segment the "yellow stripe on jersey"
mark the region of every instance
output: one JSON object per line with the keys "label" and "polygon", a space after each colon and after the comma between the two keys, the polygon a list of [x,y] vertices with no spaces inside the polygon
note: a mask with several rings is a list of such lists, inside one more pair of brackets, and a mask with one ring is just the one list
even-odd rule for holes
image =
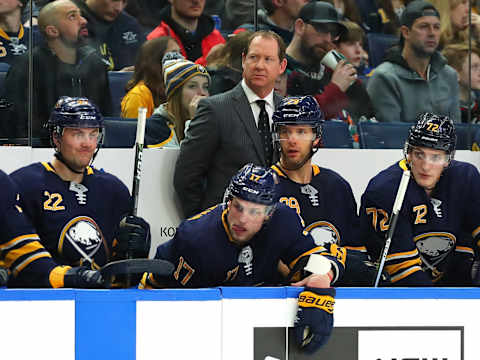
{"label": "yellow stripe on jersey", "polygon": [[347,251],[349,250],[356,251],[364,253],[368,252],[367,251],[367,250],[365,246],[357,246],[359,247],[351,246],[343,246],[343,247],[348,250]]}
{"label": "yellow stripe on jersey", "polygon": [[12,269],[11,269],[15,277],[16,276],[17,276],[19,272],[20,272],[27,266],[31,263],[41,258],[51,258],[51,256],[47,251],[44,251],[37,253],[29,257],[23,261],[18,265]]}
{"label": "yellow stripe on jersey", "polygon": [[41,163],[45,168],[47,171],[51,172],[55,172],[54,168],[48,163],[46,162],[41,162]]}
{"label": "yellow stripe on jersey", "polygon": [[480,226],[475,229],[474,230],[472,233],[472,236],[475,238],[478,234],[479,236],[480,230]]}
{"label": "yellow stripe on jersey", "polygon": [[418,256],[418,250],[416,249],[413,250],[405,252],[395,253],[388,255],[387,256],[387,261],[391,261],[408,258],[414,257]]}
{"label": "yellow stripe on jersey", "polygon": [[0,249],[1,251],[5,251],[15,246],[24,241],[29,240],[40,240],[38,235],[36,234],[26,234],[17,237],[3,244],[0,244]]}
{"label": "yellow stripe on jersey", "polygon": [[87,175],[91,175],[94,174],[94,171],[92,167],[88,166],[86,167],[87,173]]}
{"label": "yellow stripe on jersey", "polygon": [[147,148],[158,148],[162,147],[171,141],[174,135],[174,132],[172,128],[170,128],[170,133],[169,137],[165,140],[157,144],[147,145]]}
{"label": "yellow stripe on jersey", "polygon": [[421,267],[419,266],[415,266],[415,267],[408,269],[405,271],[401,273],[394,276],[391,276],[391,280],[393,284],[394,283],[403,279],[417,271],[422,271]]}
{"label": "yellow stripe on jersey", "polygon": [[22,246],[18,248],[8,251],[5,256],[4,261],[7,267],[10,268],[15,261],[19,258],[25,255],[35,252],[39,250],[43,250],[42,253],[44,252],[50,256],[50,255],[44,248],[39,241],[29,241]]}
{"label": "yellow stripe on jersey", "polygon": [[398,164],[401,169],[405,171],[408,170],[408,166],[406,160],[404,159],[400,161],[399,162]]}
{"label": "yellow stripe on jersey", "polygon": [[319,174],[320,173],[320,169],[319,166],[318,166],[314,164],[312,164],[313,176],[315,176]]}
{"label": "yellow stripe on jersey", "polygon": [[413,238],[414,242],[416,242],[421,239],[430,237],[435,236],[440,237],[438,236],[444,237],[442,236],[450,238],[455,244],[456,242],[456,238],[453,234],[445,232],[427,232],[429,233],[424,233],[416,236]]}
{"label": "yellow stripe on jersey", "polygon": [[415,258],[417,259],[414,259],[395,264],[390,265],[386,265],[385,268],[390,275],[393,275],[402,270],[415,267],[416,266],[420,266],[421,262],[420,258]]}
{"label": "yellow stripe on jersey", "polygon": [[457,246],[455,249],[455,251],[464,253],[468,253],[472,255],[474,255],[474,252],[472,248],[464,246]]}
{"label": "yellow stripe on jersey", "polygon": [[235,243],[232,236],[230,232],[230,230],[227,224],[226,218],[227,212],[227,207],[222,213],[221,217],[223,226],[229,241],[233,243]]}
{"label": "yellow stripe on jersey", "polygon": [[272,165],[271,168],[277,175],[287,178],[286,174],[276,165]]}

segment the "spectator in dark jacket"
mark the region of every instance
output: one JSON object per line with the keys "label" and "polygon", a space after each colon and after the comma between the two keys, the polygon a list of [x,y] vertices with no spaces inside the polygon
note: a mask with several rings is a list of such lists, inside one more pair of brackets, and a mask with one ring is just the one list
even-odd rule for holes
{"label": "spectator in dark jacket", "polygon": [[[35,48],[33,52],[33,102],[32,127],[33,137],[40,138],[43,145],[49,145],[49,134],[43,127],[59,96],[84,96],[92,100],[100,109],[105,116],[111,115],[112,107],[106,67],[104,63],[98,56],[94,49],[83,45],[88,33],[86,26],[86,20],[81,15],[79,8],[71,0],[58,0],[48,4],[40,11],[39,20],[39,28],[46,40],[46,44]],[[25,53],[10,69],[6,78],[6,98],[12,104],[8,116],[2,117],[3,121],[8,123],[8,129],[6,134],[1,134],[2,137],[26,137],[28,133],[28,103],[30,99],[28,95],[28,58]]]}

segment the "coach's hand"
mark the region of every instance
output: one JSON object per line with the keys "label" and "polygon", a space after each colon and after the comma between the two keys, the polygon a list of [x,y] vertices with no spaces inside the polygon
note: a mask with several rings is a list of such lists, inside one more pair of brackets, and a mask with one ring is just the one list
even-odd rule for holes
{"label": "coach's hand", "polygon": [[147,258],[150,250],[151,239],[150,226],[143,218],[131,215],[121,220],[117,236],[118,246],[114,249],[121,257],[125,258],[126,254],[130,254],[134,258]]}
{"label": "coach's hand", "polygon": [[64,288],[104,288],[104,281],[101,275],[100,271],[94,270],[84,266],[80,266],[78,267],[74,267],[67,270],[64,276]]}
{"label": "coach's hand", "polygon": [[299,294],[297,315],[295,319],[295,339],[300,348],[307,353],[313,353],[322,347],[328,340],[333,328],[333,313],[335,300],[334,299],[336,293],[334,288],[328,288],[324,289],[309,287],[305,287],[304,291]]}

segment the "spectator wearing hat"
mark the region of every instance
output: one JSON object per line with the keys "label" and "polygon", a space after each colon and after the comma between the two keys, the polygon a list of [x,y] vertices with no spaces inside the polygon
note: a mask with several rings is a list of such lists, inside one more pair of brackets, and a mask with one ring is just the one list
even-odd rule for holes
{"label": "spectator wearing hat", "polygon": [[367,88],[375,110],[377,120],[381,122],[414,122],[418,113],[423,112],[431,112],[439,115],[448,116],[456,122],[460,121],[459,90],[456,71],[448,65],[446,60],[438,51],[441,29],[439,12],[431,3],[421,0],[415,0],[407,5],[401,17],[401,37],[399,47],[390,51],[387,55],[386,60],[376,68],[368,83]]}
{"label": "spectator wearing hat", "polygon": [[[271,0],[262,0],[263,7],[257,11],[258,30],[270,30],[275,32],[282,37],[283,41],[288,45],[291,41],[293,36],[293,29],[295,21],[298,17],[301,8],[311,0],[289,0],[285,1]],[[250,22],[239,26],[235,33],[243,30],[256,31],[250,15]]]}
{"label": "spectator wearing hat", "polygon": [[[185,137],[185,130],[188,124],[195,114],[199,101],[209,95],[210,76],[203,66],[192,62],[183,58],[179,53],[175,52],[166,54],[163,61],[163,70],[166,96],[167,102],[159,106],[147,123],[146,134],[146,142],[149,147],[160,147],[164,146],[168,143],[169,146],[178,146]],[[164,124],[174,131],[167,140],[163,137],[165,127]]]}
{"label": "spectator wearing hat", "polygon": [[215,45],[224,44],[225,40],[216,28],[213,20],[210,16],[203,14],[206,0],[170,0],[170,5],[164,8],[160,15],[161,23],[151,32],[147,36],[148,40],[158,37],[165,36],[169,36],[175,39],[179,45],[183,56],[187,59],[202,65],[206,67],[206,57]]}
{"label": "spectator wearing hat", "polygon": [[[22,24],[22,13],[27,2],[26,0],[9,0],[0,2],[0,62],[7,63],[10,65],[15,62],[15,59],[26,52],[29,47],[29,36],[30,28],[25,28]],[[34,45],[36,42],[38,32],[34,31]]]}
{"label": "spectator wearing hat", "polygon": [[287,93],[291,96],[314,95],[325,114],[326,119],[338,118],[339,114],[346,108],[354,98],[365,105],[365,117],[373,117],[373,110],[368,107],[369,101],[367,92],[364,87],[357,79],[357,72],[354,65],[345,60],[340,60],[333,70],[320,63],[327,52],[335,48],[334,42],[348,29],[339,20],[339,15],[332,4],[325,2],[311,2],[303,7],[295,24],[294,36],[286,51],[288,63],[287,68],[288,73]]}

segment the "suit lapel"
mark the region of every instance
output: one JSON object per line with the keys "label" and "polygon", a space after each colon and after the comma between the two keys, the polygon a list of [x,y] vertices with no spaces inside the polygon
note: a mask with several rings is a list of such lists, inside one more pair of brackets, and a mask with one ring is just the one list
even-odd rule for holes
{"label": "suit lapel", "polygon": [[264,151],[262,146],[260,137],[250,105],[246,96],[240,83],[236,87],[233,94],[233,106],[238,114],[241,121],[244,125],[246,129],[247,135],[251,137],[256,151],[259,158],[265,166],[265,160]]}

